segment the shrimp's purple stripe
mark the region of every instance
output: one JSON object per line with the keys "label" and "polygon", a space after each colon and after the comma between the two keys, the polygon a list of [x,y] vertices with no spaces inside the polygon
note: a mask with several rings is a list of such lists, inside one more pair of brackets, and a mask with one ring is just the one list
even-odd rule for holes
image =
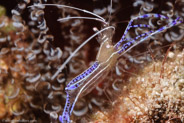
{"label": "shrimp's purple stripe", "polygon": [[[123,45],[120,51],[117,52],[120,54],[124,51],[129,47],[130,47],[130,45],[134,43],[138,38],[143,37],[145,38],[142,38],[144,39],[140,41],[142,42],[148,38],[152,35],[160,32],[174,26],[177,24],[179,24],[183,22],[183,20],[179,20],[182,18],[179,17],[177,18],[167,25],[162,27],[155,31],[152,31],[152,30],[146,33],[144,33],[136,37],[131,41],[128,42]],[[147,37],[144,37],[145,35]]]}
{"label": "shrimp's purple stripe", "polygon": [[139,16],[135,19],[137,19],[142,18],[140,19],[145,18],[151,18],[149,17],[158,18],[165,19],[169,19],[169,17],[159,14],[147,14]]}
{"label": "shrimp's purple stripe", "polygon": [[59,120],[61,123],[65,123],[65,121],[68,123],[70,122],[70,119],[69,108],[71,105],[69,100],[70,96],[68,93],[67,96],[66,101],[64,109],[63,114],[59,116]]}
{"label": "shrimp's purple stripe", "polygon": [[[77,81],[81,80],[92,73],[98,66],[99,64],[97,60],[95,63],[82,73],[73,79],[68,83],[67,88],[68,89],[71,90],[69,89],[70,87],[70,86],[76,82],[79,82]],[[72,88],[71,87],[71,89],[72,89]]]}
{"label": "shrimp's purple stripe", "polygon": [[65,89],[66,90],[67,98],[66,96],[66,101],[63,113],[60,117],[59,115],[59,118],[60,122],[65,123],[65,120],[68,123],[69,123],[70,119],[70,116],[74,107],[73,103],[70,102],[70,90],[73,90],[77,88],[81,85],[83,81],[82,80],[86,78],[88,76],[93,72],[94,72],[99,65],[98,61],[97,60],[94,64],[81,74],[79,75],[71,81],[70,82]]}
{"label": "shrimp's purple stripe", "polygon": [[134,18],[130,20],[130,21],[122,37],[120,41],[116,44],[115,49],[118,50],[118,48],[121,44],[124,40],[125,42],[125,36],[132,27],[134,27],[134,25],[132,26],[133,21],[139,19],[148,18],[152,17],[155,18],[168,19],[170,19],[168,17],[163,15],[157,14],[144,14],[146,15],[142,15]]}
{"label": "shrimp's purple stripe", "polygon": [[151,26],[146,24],[137,24],[139,25],[134,25],[130,26],[130,28],[143,27],[147,28],[151,28]]}
{"label": "shrimp's purple stripe", "polygon": [[124,46],[122,46],[120,51],[118,51],[118,54],[120,54],[124,51],[129,47],[130,47],[130,45],[134,43],[137,39],[148,35],[154,32],[152,30],[146,33],[142,33],[144,34],[139,35],[132,40],[124,44],[122,45]]}

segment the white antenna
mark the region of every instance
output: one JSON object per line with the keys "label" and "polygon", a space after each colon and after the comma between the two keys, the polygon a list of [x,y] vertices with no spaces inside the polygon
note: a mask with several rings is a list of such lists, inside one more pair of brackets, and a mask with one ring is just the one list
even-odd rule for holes
{"label": "white antenna", "polygon": [[105,24],[106,24],[108,23],[98,18],[86,17],[66,17],[64,18],[60,18],[56,21],[60,21],[60,22],[72,19],[85,19],[92,20],[99,21]]}
{"label": "white antenna", "polygon": [[65,5],[53,4],[33,4],[35,5],[28,6],[28,8],[33,7],[37,6],[36,7],[50,6],[54,6],[60,8],[68,8],[76,10],[81,11],[85,13],[87,13],[91,15],[95,16],[105,22],[105,19],[102,17],[92,12],[88,11],[84,9],[82,9],[75,7]]}
{"label": "white antenna", "polygon": [[110,23],[111,16],[112,12],[112,0],[110,0],[110,10],[109,14],[108,23]]}

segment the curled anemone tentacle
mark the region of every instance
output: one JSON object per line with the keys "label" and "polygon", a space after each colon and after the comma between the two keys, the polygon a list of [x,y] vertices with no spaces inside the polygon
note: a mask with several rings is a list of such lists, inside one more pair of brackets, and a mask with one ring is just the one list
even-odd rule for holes
{"label": "curled anemone tentacle", "polygon": [[[120,115],[134,121],[129,121],[134,123],[137,116],[140,120],[146,114],[150,119],[150,112],[155,113],[146,104],[145,108],[136,101],[136,104],[141,107],[138,113],[132,108],[138,109],[134,104],[131,108],[130,103],[124,95],[135,101],[145,97],[150,92],[155,91],[151,93],[161,105],[155,106],[156,112],[159,115],[166,111],[166,122],[170,121],[177,117],[184,117],[183,108],[179,109],[183,104],[171,100],[167,108],[164,108],[165,104],[165,99],[162,103],[157,93],[159,85],[155,86],[156,88],[150,87],[150,91],[144,95],[134,96],[128,96],[128,91],[131,91],[128,86],[137,87],[142,85],[143,90],[147,90],[150,83],[146,83],[145,79],[141,79],[137,71],[142,72],[142,68],[146,68],[148,61],[156,62],[162,59],[167,47],[171,42],[175,41],[173,47],[165,56],[173,62],[175,57],[182,57],[177,61],[182,62],[176,67],[172,67],[173,64],[162,65],[160,84],[164,86],[161,90],[161,96],[175,89],[179,92],[183,92],[183,77],[177,80],[172,82],[172,87],[169,91],[164,87],[168,85],[169,81],[161,83],[162,79],[167,79],[171,75],[173,71],[178,74],[178,68],[182,71],[181,67],[183,59],[182,53],[174,55],[174,51],[183,49],[184,26],[182,19],[184,17],[183,0],[162,2],[158,4],[161,1],[135,0],[132,7],[129,3],[124,5],[122,0],[93,0],[89,5],[89,1],[79,4],[70,0],[19,0],[19,2],[8,0],[17,4],[16,8],[9,11],[11,7],[7,7],[7,14],[13,16],[11,18],[5,15],[5,11],[0,8],[0,98],[0,119],[16,120],[27,119],[34,119],[29,122],[50,122],[55,123],[60,122],[64,123],[77,122],[91,122],[88,120],[94,120],[93,114],[106,112],[109,115],[106,109],[110,107],[111,114],[114,119],[106,120],[108,122],[121,122],[120,119],[115,120],[117,113],[112,114],[112,110],[118,110],[116,105],[119,99],[128,105],[121,107],[126,113]],[[121,25],[118,21],[127,22],[127,18],[133,11],[131,18],[123,35]],[[177,101],[181,100],[182,95],[174,92],[172,98],[178,97]],[[166,77],[164,72],[170,67],[172,68],[171,72]],[[138,77],[138,81],[132,83],[130,76]],[[154,71],[158,68],[153,68],[154,70],[150,72],[152,80]],[[155,122],[155,114],[151,114],[151,116],[154,120],[150,122]],[[141,88],[134,88],[136,93]],[[175,115],[172,115],[169,111],[174,111]],[[98,43],[91,41],[96,38]],[[88,38],[87,37],[95,32],[95,34]],[[136,114],[135,118],[130,112]],[[155,84],[157,80],[150,84]],[[86,8],[90,11],[84,9]]]}

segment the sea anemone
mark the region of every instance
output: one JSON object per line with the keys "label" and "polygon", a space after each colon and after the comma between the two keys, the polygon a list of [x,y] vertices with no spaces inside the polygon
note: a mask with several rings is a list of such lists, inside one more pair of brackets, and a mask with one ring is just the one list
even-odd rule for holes
{"label": "sea anemone", "polygon": [[[110,7],[110,1],[101,0],[93,1],[56,0],[46,1],[48,0],[22,0],[13,7],[5,7],[0,6],[0,95],[0,120],[3,122],[38,122],[42,123],[53,122],[58,122],[58,115],[61,115],[65,104],[66,94],[64,90],[67,83],[73,78],[89,67],[95,59],[96,54],[99,49],[99,44],[103,34],[94,39],[86,45],[78,52],[55,78],[53,77],[58,69],[76,48],[88,37],[93,34],[95,30],[103,28],[102,24],[93,20],[85,20],[79,19],[69,20],[59,23],[56,19],[73,16],[86,16],[86,13],[80,12],[76,10],[66,8],[48,7],[40,6],[28,7],[34,4],[51,3],[67,5],[73,6],[91,11],[109,20],[110,24],[117,28],[112,39],[114,43],[118,42],[127,24],[127,21],[136,16],[149,13],[159,13],[174,19],[179,16],[183,18],[184,16],[182,8],[184,4],[182,0],[171,1],[137,0],[131,2],[116,0],[112,1],[112,8]],[[91,93],[82,98],[77,102],[70,122],[102,122],[106,123],[119,122],[184,122],[184,104],[183,100],[184,88],[184,60],[183,39],[184,35],[183,24],[170,29],[162,33],[153,36],[148,40],[137,46],[121,57],[103,82],[98,85]],[[150,19],[140,21],[148,23],[153,26],[162,26],[166,21],[150,18]],[[130,31],[129,36],[146,31],[139,28]]]}

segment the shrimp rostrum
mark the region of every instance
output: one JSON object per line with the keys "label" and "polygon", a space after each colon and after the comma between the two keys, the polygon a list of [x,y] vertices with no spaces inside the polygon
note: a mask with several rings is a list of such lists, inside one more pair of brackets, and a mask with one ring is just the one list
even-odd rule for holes
{"label": "shrimp rostrum", "polygon": [[[178,17],[175,19],[170,18],[166,16],[160,14],[156,14],[152,13],[153,14],[147,14],[138,16],[130,20],[128,25],[123,35],[119,41],[115,44],[113,45],[111,36],[105,35],[101,38],[101,42],[99,50],[97,54],[96,61],[86,70],[77,76],[69,82],[66,86],[65,90],[67,95],[66,97],[66,101],[64,109],[62,115],[59,116],[59,121],[62,123],[69,123],[70,121],[70,117],[74,108],[75,104],[80,97],[84,96],[89,93],[101,82],[105,79],[110,71],[116,63],[121,56],[139,44],[145,41],[149,38],[154,35],[162,32],[170,28],[183,22],[182,18]],[[104,31],[110,32],[115,28],[111,26],[108,26],[108,23],[101,17],[100,16],[86,10],[81,10],[81,9],[69,6],[62,5],[48,4],[42,4],[42,6],[50,6],[65,7],[85,12],[94,16],[95,16],[95,18],[83,17],[79,18],[81,17],[64,18],[60,20],[69,19],[91,19],[102,22],[106,27],[93,35],[81,44],[71,55],[62,66],[61,66],[53,77],[53,79],[57,76],[59,72],[61,72],[64,67],[78,50],[79,50],[91,39]],[[153,18],[161,20],[168,22],[167,23],[158,28],[153,27],[152,25],[140,23],[134,23],[135,21],[138,22],[142,22],[141,19],[150,19],[148,18]],[[132,37],[128,36],[129,31],[134,28],[143,28],[146,30],[140,34],[136,34]]]}

